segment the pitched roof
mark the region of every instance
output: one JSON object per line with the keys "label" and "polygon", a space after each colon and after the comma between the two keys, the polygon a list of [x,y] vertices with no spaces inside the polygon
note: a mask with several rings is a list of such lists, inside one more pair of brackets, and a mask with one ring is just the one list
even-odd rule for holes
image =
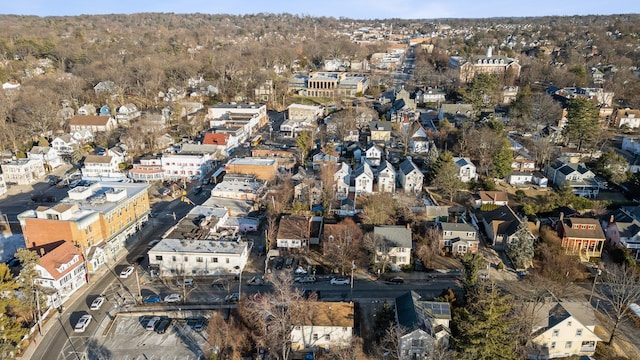
{"label": "pitched roof", "polygon": [[277,235],[277,239],[303,239],[309,237],[309,218],[302,216],[284,216],[280,221]]}
{"label": "pitched roof", "polygon": [[521,222],[510,207],[505,205],[491,211],[481,212],[480,214],[485,221],[493,226],[494,230],[493,234],[505,234],[509,235],[514,234],[517,230]]}
{"label": "pitched roof", "polygon": [[416,291],[411,291],[395,298],[398,323],[408,330],[412,330],[418,328],[426,330],[429,334],[434,329],[425,329],[426,325],[424,320],[433,319],[438,319],[451,320],[451,308],[448,302],[425,301]]}
{"label": "pitched roof", "polygon": [[406,175],[414,171],[420,172],[420,171],[417,165],[409,158],[406,158],[399,166],[399,170]]}
{"label": "pitched roof", "polygon": [[216,145],[226,145],[229,137],[230,137],[230,134],[224,133],[206,133],[203,139],[203,144]]}
{"label": "pitched roof", "polygon": [[74,115],[69,122],[70,126],[78,125],[93,126],[106,126],[111,118],[106,116],[90,115]]}
{"label": "pitched roof", "polygon": [[470,159],[471,158],[465,157],[454,157],[453,160],[455,164],[459,167],[464,167],[462,166],[470,165],[475,166]]}
{"label": "pitched roof", "polygon": [[[605,236],[602,227],[597,219],[589,218],[575,218],[565,219],[562,224],[565,237],[572,238],[602,239],[605,239]],[[593,226],[593,229],[577,229],[572,227],[575,225],[582,225]]]}
{"label": "pitched roof", "polygon": [[384,121],[372,121],[370,124],[370,130],[373,131],[391,131],[391,123],[387,121],[383,122]]}
{"label": "pitched roof", "polygon": [[87,155],[85,158],[84,163],[111,163],[112,159],[112,156],[91,155],[90,155]]}
{"label": "pitched roof", "polygon": [[480,191],[479,190],[478,195],[479,196],[481,201],[486,202],[507,202],[509,201],[507,192],[497,191]]}
{"label": "pitched roof", "polygon": [[443,231],[456,231],[471,232],[475,232],[476,230],[474,227],[469,224],[463,223],[458,223],[440,222],[439,224],[441,227]]}
{"label": "pitched roof", "polygon": [[[82,254],[72,243],[64,241],[57,247],[47,253],[39,259],[39,264],[51,274],[53,278],[57,280],[61,278],[83,263]],[[69,263],[76,255],[79,256],[79,260],[62,271],[58,271],[61,265]]]}
{"label": "pitched roof", "polygon": [[561,301],[559,302],[550,302],[539,305],[535,305],[537,310],[534,314],[534,329],[538,330],[534,332],[534,336],[539,335],[547,330],[552,328],[570,317],[572,317],[582,325],[586,327],[595,327],[598,323],[592,306],[586,302],[568,301]]}
{"label": "pitched roof", "polygon": [[305,326],[349,327],[354,327],[354,303],[338,302],[304,302],[302,303],[306,308],[302,321],[300,325]]}
{"label": "pitched roof", "polygon": [[374,229],[374,235],[383,237],[385,241],[389,243],[393,247],[412,248],[412,234],[411,230],[404,226],[375,226]]}

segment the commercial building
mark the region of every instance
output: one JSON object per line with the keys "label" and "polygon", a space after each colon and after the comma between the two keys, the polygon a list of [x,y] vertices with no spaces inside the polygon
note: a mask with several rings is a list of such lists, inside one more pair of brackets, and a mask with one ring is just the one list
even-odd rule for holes
{"label": "commercial building", "polygon": [[225,167],[227,174],[246,174],[253,175],[258,179],[265,181],[272,181],[275,179],[277,172],[277,163],[275,159],[269,158],[258,158],[247,157],[243,158],[235,158],[228,161]]}

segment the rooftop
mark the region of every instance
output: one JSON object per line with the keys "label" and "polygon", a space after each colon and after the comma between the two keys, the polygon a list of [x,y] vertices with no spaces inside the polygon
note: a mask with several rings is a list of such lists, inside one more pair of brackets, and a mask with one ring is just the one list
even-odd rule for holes
{"label": "rooftop", "polygon": [[186,253],[219,254],[239,255],[246,251],[248,244],[243,242],[211,240],[191,240],[168,238],[163,239],[150,250],[149,253],[176,253],[181,252]]}
{"label": "rooftop", "polygon": [[227,165],[244,165],[265,166],[271,166],[275,164],[276,160],[275,159],[261,158],[246,157],[244,158],[235,158],[228,161]]}
{"label": "rooftop", "polygon": [[354,327],[354,303],[338,302],[310,302],[308,303],[302,303],[307,307],[301,325],[304,326],[320,326],[343,327]]}

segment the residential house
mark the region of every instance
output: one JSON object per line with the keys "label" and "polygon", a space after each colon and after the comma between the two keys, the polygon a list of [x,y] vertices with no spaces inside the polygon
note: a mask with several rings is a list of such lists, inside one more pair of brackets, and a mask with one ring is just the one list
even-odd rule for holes
{"label": "residential house", "polygon": [[150,156],[141,158],[133,163],[132,169],[129,170],[128,177],[136,181],[147,182],[161,181],[164,180],[165,175],[164,171],[162,167],[162,161],[160,156]]}
{"label": "residential house", "polygon": [[291,350],[300,352],[304,351],[309,352],[314,352],[323,349],[326,351],[352,346],[352,341],[355,315],[353,303],[339,302],[303,302],[298,305],[304,307],[303,316],[300,322],[294,323],[291,332]]}
{"label": "residential house", "polygon": [[438,120],[441,121],[446,120],[450,123],[456,126],[461,126],[463,123],[471,121],[474,119],[475,113],[472,104],[442,104],[439,109]]}
{"label": "residential house", "polygon": [[540,304],[526,304],[534,309],[534,320],[531,338],[531,345],[528,349],[528,359],[544,359],[563,358],[594,355],[597,344],[601,339],[595,332],[595,327],[599,324],[593,308],[590,303],[566,300],[560,301],[547,302]]}
{"label": "residential house", "polygon": [[226,174],[247,174],[254,175],[259,179],[265,181],[272,181],[275,179],[278,169],[276,160],[272,158],[260,158],[247,157],[243,158],[235,158],[228,161],[225,165]]}
{"label": "residential house", "polygon": [[296,104],[292,104],[287,107],[287,118],[294,121],[315,122],[324,115],[324,109],[322,106],[308,105]]}
{"label": "residential house", "polygon": [[114,118],[110,116],[88,115],[76,115],[71,118],[69,125],[71,132],[82,131],[88,130],[93,134],[100,132],[108,132],[113,130],[117,128],[118,124]]}
{"label": "residential house", "polygon": [[310,217],[296,216],[290,215],[292,216],[283,216],[280,221],[276,237],[277,247],[280,248],[290,249],[307,247],[309,245],[310,231],[310,225],[311,221]]}
{"label": "residential house", "polygon": [[20,185],[29,185],[45,175],[45,169],[43,161],[37,158],[33,158],[29,159],[19,159],[1,164],[0,167],[4,176],[5,183],[14,183]]}
{"label": "residential house", "polygon": [[41,206],[33,210],[27,210],[17,215],[24,237],[25,246],[29,248],[43,246],[63,240],[78,247],[87,261],[88,270],[93,272],[110,259],[115,259],[119,252],[125,249],[125,243],[132,241],[135,235],[148,220],[150,209],[147,184],[112,182],[99,182],[88,186],[79,186],[68,191],[68,196],[52,206]]}
{"label": "residential house", "polygon": [[148,251],[149,265],[150,269],[156,270],[161,277],[202,276],[238,275],[245,269],[250,253],[249,243],[236,241],[205,239],[207,240],[189,239],[164,238]]}
{"label": "residential house", "polygon": [[374,233],[375,250],[374,259],[374,263],[380,264],[385,268],[388,264],[393,271],[398,271],[402,266],[410,265],[411,261],[412,237],[412,233],[410,228],[403,226],[374,226]]}
{"label": "residential house", "polygon": [[428,88],[424,91],[420,90],[416,93],[415,100],[417,105],[434,104],[438,104],[442,103],[446,101],[446,92],[441,89]]}
{"label": "residential house", "polygon": [[514,171],[509,175],[508,179],[508,183],[513,186],[533,183],[534,175],[534,174],[530,172],[526,172]]}
{"label": "residential house", "polygon": [[513,171],[527,172],[531,172],[535,171],[535,161],[531,159],[529,159],[523,156],[516,156],[513,160],[511,164],[511,167]]}
{"label": "residential house", "polygon": [[410,291],[400,296],[395,299],[395,308],[397,323],[402,327],[404,331],[398,334],[398,354],[400,360],[431,359],[434,355],[435,350],[446,349],[449,344],[449,340],[451,335],[449,327],[452,318],[450,304],[446,302],[425,301],[419,294],[414,291]]}
{"label": "residential house", "polygon": [[79,108],[77,113],[79,114],[77,115],[85,115],[83,116],[91,115],[95,115],[97,114],[97,110],[96,107],[91,104],[85,104]]}
{"label": "residential house", "polygon": [[94,141],[94,136],[92,131],[87,129],[83,130],[71,131],[70,134],[78,143],[82,144],[86,144],[90,143]]}
{"label": "residential house", "polygon": [[50,145],[60,156],[71,156],[75,150],[79,146],[79,142],[73,137],[69,134],[63,134],[53,139]]}
{"label": "residential house", "polygon": [[215,152],[228,156],[233,150],[239,146],[240,137],[234,135],[230,133],[207,132],[204,136],[202,144],[207,145],[216,145],[220,149]]}
{"label": "residential house", "polygon": [[614,247],[622,247],[628,249],[630,256],[637,260],[640,259],[640,221],[635,218],[627,209],[623,208],[611,215],[608,222],[603,222],[603,227],[605,230],[605,235],[610,244]]}
{"label": "residential house", "polygon": [[371,133],[370,140],[376,142],[380,142],[385,143],[391,140],[391,131],[392,129],[391,122],[377,121],[373,121],[369,124],[369,128]]}
{"label": "residential house", "polygon": [[479,191],[475,197],[475,207],[481,207],[482,205],[489,204],[501,206],[508,205],[509,200],[507,192],[497,191]]}
{"label": "residential house", "polygon": [[561,161],[557,161],[547,166],[547,175],[550,181],[557,187],[561,187],[568,185],[572,190],[574,194],[585,197],[594,198],[598,195],[601,185],[596,178],[595,174],[583,164],[579,163],[565,163]]}
{"label": "residential house", "polygon": [[411,157],[407,157],[400,165],[397,173],[400,186],[406,193],[415,192],[413,193],[418,193],[422,191],[424,176],[416,164],[412,161]]}
{"label": "residential house", "polygon": [[538,171],[537,171],[533,173],[532,179],[532,183],[537,185],[545,189],[548,185],[548,179],[545,175]]}
{"label": "residential house", "polygon": [[344,162],[341,162],[338,169],[334,174],[335,190],[336,197],[339,201],[347,198],[349,193],[351,174],[351,169],[349,165]]}
{"label": "residential house", "polygon": [[623,128],[623,127],[631,129],[635,129],[640,127],[640,110],[626,108],[624,109],[620,109],[616,110],[614,118],[614,123],[617,128]]}
{"label": "residential house", "polygon": [[377,191],[380,192],[388,192],[392,193],[395,192],[396,186],[396,171],[392,164],[388,161],[384,161],[377,170],[376,172],[377,186],[378,184]]}
{"label": "residential house", "polygon": [[408,129],[409,133],[409,148],[411,152],[418,153],[427,153],[429,150],[430,140],[429,140],[427,132],[419,121],[414,121]]}
{"label": "residential house", "polygon": [[70,242],[63,241],[59,241],[51,251],[46,251],[44,247],[35,248],[31,250],[37,251],[40,250],[40,258],[35,266],[35,270],[37,274],[36,283],[41,286],[47,296],[47,305],[53,308],[58,308],[68,300],[77,291],[87,283],[87,270],[84,257],[81,251]]}
{"label": "residential house", "polygon": [[320,180],[313,178],[307,178],[294,185],[294,199],[301,203],[307,205],[311,209],[314,205],[318,205],[322,204],[323,194],[322,183]]}
{"label": "residential house", "polygon": [[588,261],[592,258],[599,258],[601,257],[606,238],[602,228],[597,219],[589,218],[576,218],[578,217],[565,218],[561,213],[557,226],[558,234],[562,241],[561,245],[567,253],[581,256],[581,260]]}
{"label": "residential house", "polygon": [[116,84],[112,81],[106,80],[108,81],[102,81],[95,85],[94,87],[94,91],[96,95],[101,95],[99,94],[106,93],[112,95],[116,94],[117,88]]}
{"label": "residential house", "polygon": [[141,116],[141,112],[134,103],[128,103],[123,105],[116,109],[116,113],[115,117],[118,124],[125,126],[131,123],[135,119]]}
{"label": "residential house", "polygon": [[165,175],[165,179],[180,179],[184,178],[201,179],[213,169],[214,163],[210,155],[200,154],[163,154],[161,158],[162,167]]}
{"label": "residential house", "polygon": [[325,151],[320,151],[312,156],[312,168],[317,171],[321,169],[324,165],[330,164],[334,164],[335,166],[338,162],[339,158],[340,157],[323,152]]}
{"label": "residential house", "polygon": [[461,182],[466,183],[472,181],[477,181],[478,176],[476,172],[476,167],[471,160],[467,157],[454,157],[453,160],[455,164],[458,168],[458,172],[457,176]]}
{"label": "residential house", "polygon": [[[478,213],[477,216],[480,223],[483,227],[488,238],[490,245],[497,250],[506,250],[508,245],[513,242],[519,229],[527,225],[523,224],[522,221],[508,205],[505,205],[491,211],[483,211]],[[529,234],[533,240],[533,235]]]}
{"label": "residential house", "polygon": [[353,190],[357,195],[364,194],[369,194],[373,192],[374,175],[372,170],[368,163],[364,162],[351,173],[350,181],[353,186]]}
{"label": "residential house", "polygon": [[454,255],[463,255],[467,253],[475,253],[478,251],[479,241],[477,230],[469,224],[463,223],[457,223],[441,222],[437,224],[441,235],[440,244],[440,249],[444,249]]}
{"label": "residential house", "polygon": [[383,154],[383,149],[379,146],[373,143],[369,143],[361,159],[361,162],[368,162],[371,166],[376,167],[380,166],[382,160]]}
{"label": "residential house", "polygon": [[504,105],[508,105],[516,99],[517,97],[518,92],[519,88],[518,86],[504,86],[501,91],[500,96],[501,94],[501,103]]}
{"label": "residential house", "polygon": [[50,147],[37,146],[33,146],[27,154],[28,159],[40,159],[44,165],[46,171],[50,171],[64,164],[64,161],[60,157],[56,150]]}
{"label": "residential house", "polygon": [[126,177],[126,173],[121,170],[120,165],[123,159],[117,156],[113,156],[87,155],[84,160],[84,164],[81,170],[82,171],[83,179],[92,180],[108,181],[109,180],[122,179]]}

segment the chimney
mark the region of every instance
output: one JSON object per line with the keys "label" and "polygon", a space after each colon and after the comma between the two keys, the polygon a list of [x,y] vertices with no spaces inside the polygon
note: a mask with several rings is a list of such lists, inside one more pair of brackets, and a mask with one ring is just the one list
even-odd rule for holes
{"label": "chimney", "polygon": [[492,46],[489,46],[487,50],[486,57],[490,58],[491,56],[492,58]]}
{"label": "chimney", "polygon": [[612,214],[610,217],[609,224],[613,224],[615,221],[615,216]]}
{"label": "chimney", "polygon": [[42,246],[39,250],[40,254],[41,257],[45,255],[45,250]]}
{"label": "chimney", "polygon": [[559,221],[562,222],[563,222],[564,218],[564,213],[562,212],[560,212],[559,217]]}

